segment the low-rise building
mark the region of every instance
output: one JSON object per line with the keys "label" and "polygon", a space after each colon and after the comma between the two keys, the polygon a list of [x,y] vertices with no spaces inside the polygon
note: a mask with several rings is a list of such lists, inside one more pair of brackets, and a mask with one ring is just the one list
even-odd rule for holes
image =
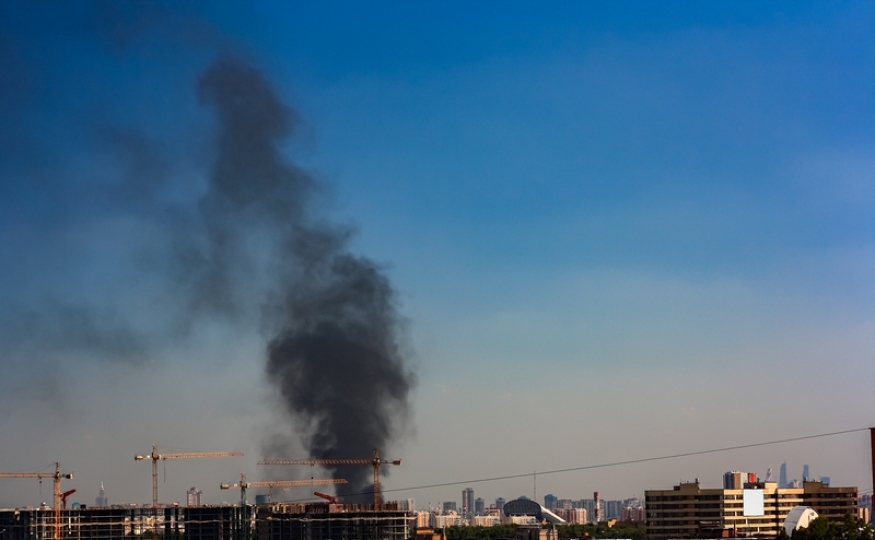
{"label": "low-rise building", "polygon": [[832,487],[819,482],[804,482],[801,487],[781,488],[773,482],[745,483],[743,489],[702,489],[697,481],[677,485],[671,490],[646,490],[645,501],[647,535],[649,539],[752,536],[776,536],[792,508],[799,505],[812,507],[820,515],[839,523],[847,514],[856,515],[857,487]]}

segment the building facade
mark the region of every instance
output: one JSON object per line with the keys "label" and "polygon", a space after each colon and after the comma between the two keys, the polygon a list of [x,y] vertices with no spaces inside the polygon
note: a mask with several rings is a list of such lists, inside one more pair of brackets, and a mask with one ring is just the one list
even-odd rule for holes
{"label": "building facade", "polygon": [[587,523],[587,511],[583,508],[563,508],[555,510],[558,515],[569,523],[572,524],[579,524],[583,525]]}
{"label": "building facade", "polygon": [[201,499],[202,491],[195,487],[191,487],[186,493],[186,506],[201,506]]}
{"label": "building facade", "polygon": [[671,490],[646,490],[645,500],[647,537],[651,539],[744,536],[777,536],[790,510],[796,506],[810,506],[820,515],[832,521],[840,522],[847,514],[856,515],[857,487],[831,487],[820,482],[805,482],[800,488],[779,488],[777,482],[746,483],[743,489],[702,489],[697,481],[677,485]]}
{"label": "building facade", "polygon": [[469,517],[473,515],[474,511],[474,490],[471,488],[465,488],[462,493],[462,513],[463,517]]}
{"label": "building facade", "polygon": [[622,511],[621,517],[621,521],[638,523],[639,522],[645,522],[645,512],[643,507],[639,506],[626,506]]}
{"label": "building facade", "polygon": [[486,506],[485,505],[485,500],[481,498],[476,498],[474,502],[474,516],[480,516],[485,515]]}

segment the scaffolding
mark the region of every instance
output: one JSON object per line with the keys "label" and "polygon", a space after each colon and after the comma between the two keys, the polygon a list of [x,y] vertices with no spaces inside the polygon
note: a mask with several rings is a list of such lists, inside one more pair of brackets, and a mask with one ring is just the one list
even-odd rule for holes
{"label": "scaffolding", "polygon": [[[410,513],[400,510],[398,503],[384,503],[376,511],[372,505],[311,503],[307,504],[289,504],[177,507],[107,507],[66,509],[61,511],[61,538],[65,540],[117,540],[129,538],[147,538],[173,540],[408,540],[415,519]],[[55,534],[53,510],[44,508],[0,510],[0,540],[51,540]]]}
{"label": "scaffolding", "polygon": [[257,540],[405,540],[410,537],[410,532],[415,518],[408,512],[400,510],[397,503],[380,503],[378,511],[371,505],[316,503],[314,504],[280,504],[257,507],[256,522]]}

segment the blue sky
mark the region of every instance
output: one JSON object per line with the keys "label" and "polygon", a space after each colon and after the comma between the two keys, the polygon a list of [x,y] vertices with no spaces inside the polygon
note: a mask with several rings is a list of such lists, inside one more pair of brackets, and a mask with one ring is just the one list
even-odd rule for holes
{"label": "blue sky", "polygon": [[[4,470],[32,468],[65,457],[85,495],[105,480],[111,501],[148,501],[148,470],[129,459],[155,443],[184,449],[245,449],[242,462],[170,464],[164,490],[176,501],[194,483],[214,502],[226,495],[208,487],[233,480],[241,468],[254,479],[262,436],[284,422],[262,375],[264,340],[254,315],[230,324],[202,320],[182,334],[164,259],[172,247],[166,231],[204,192],[214,120],[196,96],[198,75],[222,54],[233,54],[256,66],[304,122],[285,154],[330,186],[315,201],[314,213],[358,228],[351,249],[381,263],[398,291],[410,363],[420,376],[408,432],[392,451],[406,461],[385,483],[389,489],[562,468],[871,426],[875,377],[873,322],[873,205],[875,201],[875,13],[870,3],[630,3],[604,7],[594,3],[329,3],[290,5],[279,3],[233,3],[3,5],[0,14],[0,277],[4,352],[4,428],[22,435],[3,444]],[[580,499],[596,491],[622,498],[696,477],[716,486],[724,470],[812,466],[813,473],[871,490],[863,434],[670,463],[538,478],[538,493]],[[477,497],[533,495],[529,480],[474,485]],[[0,484],[0,506],[38,503],[36,486]],[[423,503],[458,498],[464,486],[399,493]],[[95,329],[58,324],[69,305],[89,310]],[[28,315],[52,331],[35,338],[26,332]],[[87,336],[108,335],[95,355]]]}

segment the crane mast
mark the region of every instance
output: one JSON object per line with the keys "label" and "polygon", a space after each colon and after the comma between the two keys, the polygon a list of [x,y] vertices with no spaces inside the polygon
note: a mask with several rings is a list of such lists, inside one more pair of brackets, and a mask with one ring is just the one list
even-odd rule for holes
{"label": "crane mast", "polygon": [[379,470],[382,465],[393,465],[400,466],[403,460],[389,460],[381,459],[379,449],[374,449],[374,457],[371,459],[358,458],[342,459],[263,459],[258,462],[259,465],[326,465],[330,466],[353,465],[369,465],[373,467],[374,503],[375,510],[379,506],[381,489],[380,487]]}
{"label": "crane mast", "polygon": [[59,463],[56,461],[54,473],[17,473],[13,472],[7,473],[0,473],[0,478],[31,478],[40,480],[51,478],[53,479],[53,502],[54,540],[60,540],[61,536],[61,507],[63,495],[61,489],[61,479],[73,479],[73,473],[61,473]]}
{"label": "crane mast", "polygon": [[152,500],[153,508],[157,508],[158,504],[158,469],[157,464],[159,460],[201,458],[232,457],[244,456],[242,452],[235,451],[229,452],[200,452],[178,453],[169,453],[159,454],[157,450],[157,445],[152,444],[152,454],[144,455],[135,455],[135,461],[151,459],[152,463]]}

